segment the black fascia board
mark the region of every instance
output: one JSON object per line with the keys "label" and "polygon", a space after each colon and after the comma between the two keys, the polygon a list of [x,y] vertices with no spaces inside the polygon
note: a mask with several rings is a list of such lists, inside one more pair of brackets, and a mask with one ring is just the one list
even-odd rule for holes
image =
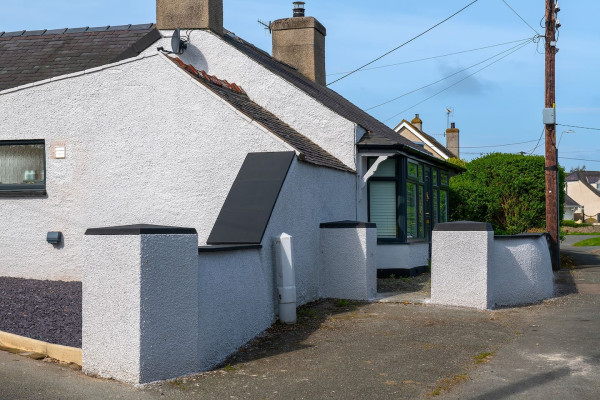
{"label": "black fascia board", "polygon": [[449,163],[433,156],[424,153],[403,144],[393,144],[389,145],[381,144],[358,144],[357,146],[358,150],[392,151],[396,151],[396,154],[401,155],[419,158],[422,160],[438,166],[442,166],[460,173],[466,171],[466,169],[454,164]]}

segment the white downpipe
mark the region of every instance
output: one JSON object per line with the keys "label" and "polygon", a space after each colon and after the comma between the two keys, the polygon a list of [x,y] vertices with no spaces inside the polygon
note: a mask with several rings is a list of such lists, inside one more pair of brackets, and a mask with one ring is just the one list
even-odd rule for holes
{"label": "white downpipe", "polygon": [[277,284],[279,303],[279,318],[282,323],[291,324],[296,324],[296,297],[295,274],[293,265],[292,248],[292,237],[286,233],[282,233],[279,237],[275,238],[277,279]]}

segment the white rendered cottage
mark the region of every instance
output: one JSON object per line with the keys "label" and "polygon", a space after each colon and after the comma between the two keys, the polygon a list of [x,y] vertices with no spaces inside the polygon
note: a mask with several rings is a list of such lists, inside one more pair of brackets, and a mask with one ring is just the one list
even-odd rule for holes
{"label": "white rendered cottage", "polygon": [[[368,268],[413,270],[427,265],[430,231],[436,222],[447,220],[447,175],[454,168],[401,136],[325,86],[325,28],[313,17],[298,16],[273,22],[273,58],[222,27],[222,0],[157,0],[157,24],[1,33],[0,38],[0,248],[3,254],[0,275],[40,280],[84,280],[84,370],[132,382],[157,380],[209,368],[273,323],[278,311],[273,239],[284,233],[292,236],[296,286],[295,299],[299,305],[323,297],[372,297],[375,277],[370,275],[359,290],[350,289],[357,279],[344,280],[344,269],[332,271],[330,264],[350,265],[337,254],[362,254]],[[122,365],[103,365],[93,356],[103,352],[109,364],[119,359],[119,354],[109,354],[101,344],[115,340],[108,328],[86,320],[86,285],[91,292],[108,273],[100,269],[83,269],[96,254],[103,254],[108,272],[126,252],[145,254],[132,244],[84,241],[86,231],[91,235],[143,235],[197,232],[194,269],[188,280],[177,283],[191,288],[189,294],[197,299],[185,311],[196,318],[189,340],[200,343],[191,363],[179,370],[134,368],[121,375]],[[181,54],[169,54],[175,28],[187,31],[187,49]],[[114,299],[115,306],[140,299],[133,288],[120,291],[134,296]],[[114,323],[119,326],[129,311],[136,321],[145,320],[142,312],[127,309]],[[341,227],[352,232],[348,237],[323,232]],[[139,343],[132,359],[139,361],[145,347]],[[327,222],[362,221],[377,224],[377,240],[371,224]],[[143,261],[138,290],[144,294]],[[91,332],[103,332],[103,337],[85,335]],[[177,231],[162,226],[192,228]],[[86,367],[86,339],[90,355]],[[103,312],[99,304],[92,314]],[[169,352],[176,360],[180,353]],[[59,243],[47,243],[47,237]]]}

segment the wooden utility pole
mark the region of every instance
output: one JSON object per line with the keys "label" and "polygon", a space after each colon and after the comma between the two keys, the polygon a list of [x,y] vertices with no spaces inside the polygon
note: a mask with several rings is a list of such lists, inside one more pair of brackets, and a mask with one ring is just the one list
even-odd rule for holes
{"label": "wooden utility pole", "polygon": [[[546,230],[550,233],[551,239],[551,248],[552,266],[554,270],[560,269],[558,211],[558,164],[556,148],[556,123],[545,123],[545,172],[546,202]],[[556,23],[555,0],[546,0],[546,8],[545,19],[546,23],[545,32],[545,108],[550,109],[555,109],[555,71],[556,39],[555,35],[556,27]]]}

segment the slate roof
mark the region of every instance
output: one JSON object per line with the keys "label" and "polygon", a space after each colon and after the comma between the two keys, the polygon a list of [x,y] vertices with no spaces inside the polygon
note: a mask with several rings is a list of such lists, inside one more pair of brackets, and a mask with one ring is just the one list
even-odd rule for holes
{"label": "slate roof", "polygon": [[581,181],[585,186],[595,194],[600,197],[600,191],[589,182],[596,182],[600,181],[600,171],[576,171],[567,176],[566,179],[567,182]]}
{"label": "slate roof", "polygon": [[431,156],[428,152],[400,135],[390,128],[334,91],[305,77],[294,68],[273,58],[271,55],[240,38],[226,29],[223,39],[237,49],[272,72],[291,83],[322,104],[343,117],[361,126],[369,132],[361,139],[359,144],[388,145],[397,145],[404,146],[420,153]]}
{"label": "slate roof", "polygon": [[0,32],[0,91],[30,83],[92,68],[123,60],[138,55],[153,43],[162,37],[155,25],[149,24],[112,26],[30,31]]}
{"label": "slate roof", "polygon": [[573,200],[570,196],[566,195],[565,196],[565,206],[576,207],[581,207],[580,203],[579,205],[574,199]]}
{"label": "slate roof", "polygon": [[167,57],[201,83],[207,87],[238,110],[260,124],[274,134],[286,142],[300,153],[299,160],[312,164],[349,172],[355,172],[334,156],[329,153],[308,138],[301,134],[285,123],[273,114],[252,101],[247,95],[244,90],[237,85],[207,74],[205,71],[197,71],[193,66],[184,64],[179,58],[175,58]]}
{"label": "slate roof", "polygon": [[449,150],[447,148],[434,138],[423,131],[419,129],[411,123],[404,119],[396,126],[396,130],[402,123],[405,123],[409,125],[421,135],[424,137],[433,144],[435,148],[446,155],[447,157],[452,158],[456,158],[456,155]]}

